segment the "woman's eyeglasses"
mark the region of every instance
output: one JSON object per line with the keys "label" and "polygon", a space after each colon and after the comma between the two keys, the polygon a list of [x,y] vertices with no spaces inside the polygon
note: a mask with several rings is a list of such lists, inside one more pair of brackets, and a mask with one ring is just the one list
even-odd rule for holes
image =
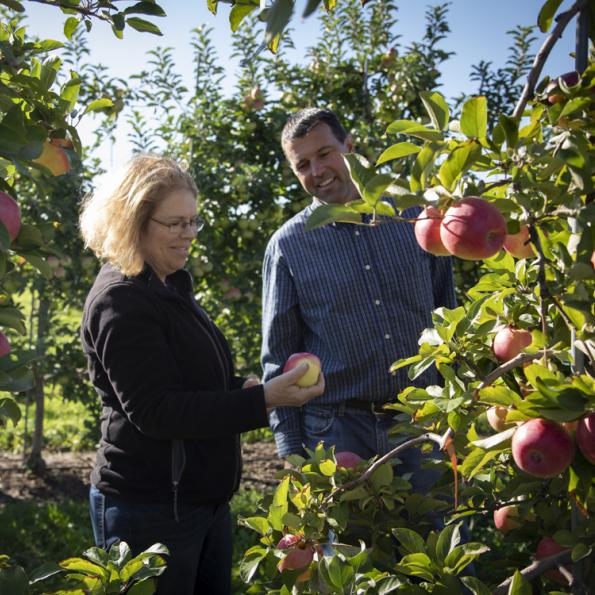
{"label": "woman's eyeglasses", "polygon": [[163,226],[168,228],[169,232],[173,234],[181,234],[190,228],[195,233],[201,232],[205,225],[205,220],[198,215],[188,220],[181,220],[171,223],[166,223],[152,217],[150,217],[151,220]]}

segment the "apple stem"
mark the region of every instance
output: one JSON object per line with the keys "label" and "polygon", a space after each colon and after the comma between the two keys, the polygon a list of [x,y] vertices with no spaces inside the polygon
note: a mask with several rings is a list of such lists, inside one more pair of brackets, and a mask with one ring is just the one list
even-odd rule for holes
{"label": "apple stem", "polygon": [[573,6],[566,11],[559,14],[556,18],[556,25],[537,53],[520,98],[513,112],[513,118],[520,118],[530,97],[532,96],[536,85],[544,65],[551,51],[557,40],[561,37],[564,30],[573,17],[588,4],[587,0],[577,0]]}

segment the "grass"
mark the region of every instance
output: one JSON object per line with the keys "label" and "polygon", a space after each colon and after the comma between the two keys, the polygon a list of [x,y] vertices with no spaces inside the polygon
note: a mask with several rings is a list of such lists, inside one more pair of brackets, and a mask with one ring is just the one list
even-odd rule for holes
{"label": "grass", "polygon": [[[93,426],[89,411],[82,403],[63,399],[58,390],[54,394],[48,393],[45,400],[44,431],[44,448],[54,451],[82,451],[95,449],[98,438],[91,429]],[[0,432],[0,450],[13,453],[22,453],[25,433],[25,407],[21,401],[21,411],[23,416],[16,426],[9,425]],[[29,407],[27,429],[27,445],[30,446],[34,420],[35,405]]]}

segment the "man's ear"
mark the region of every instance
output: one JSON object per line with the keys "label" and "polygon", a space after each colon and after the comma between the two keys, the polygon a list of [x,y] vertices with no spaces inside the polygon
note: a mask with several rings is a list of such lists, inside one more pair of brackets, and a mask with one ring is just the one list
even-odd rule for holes
{"label": "man's ear", "polygon": [[354,145],[352,136],[349,133],[345,139],[344,144],[347,148],[347,152],[350,153],[354,152]]}

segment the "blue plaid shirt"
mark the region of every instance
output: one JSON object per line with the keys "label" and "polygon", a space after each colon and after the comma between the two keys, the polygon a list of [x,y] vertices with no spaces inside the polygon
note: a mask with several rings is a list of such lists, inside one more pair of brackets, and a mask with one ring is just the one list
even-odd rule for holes
{"label": "blue plaid shirt", "polygon": [[[395,360],[417,354],[420,332],[431,325],[431,311],[441,306],[452,308],[455,304],[451,258],[435,257],[423,251],[415,241],[412,223],[389,221],[373,228],[345,223],[332,224],[306,232],[304,226],[310,214],[320,203],[315,201],[284,224],[270,239],[265,255],[263,269],[263,334],[262,359],[265,381],[279,374],[289,354],[307,351],[319,356],[326,381],[325,393],[311,402],[319,405],[339,403],[348,399],[382,402],[394,400],[399,392],[412,383],[407,377],[407,369],[401,369],[391,376],[388,369]],[[300,408],[278,407],[271,412],[270,421],[280,456],[302,452]],[[437,382],[437,373],[433,366],[413,383],[423,387]],[[415,217],[420,209],[405,211],[404,216]]]}

